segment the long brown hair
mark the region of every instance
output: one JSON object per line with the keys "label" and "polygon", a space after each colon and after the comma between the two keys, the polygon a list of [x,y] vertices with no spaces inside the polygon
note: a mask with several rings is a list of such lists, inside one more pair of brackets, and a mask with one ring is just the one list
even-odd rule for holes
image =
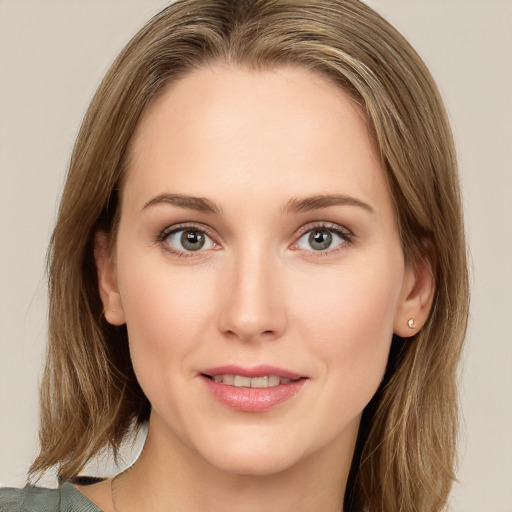
{"label": "long brown hair", "polygon": [[119,213],[118,192],[126,164],[128,146],[142,112],[165,85],[198,67],[220,63],[259,69],[288,65],[302,66],[327,77],[352,94],[365,109],[379,148],[396,210],[405,258],[411,263],[427,257],[435,277],[436,291],[432,310],[426,325],[411,339],[394,341],[386,378],[364,414],[345,501],[345,510],[392,512],[434,512],[444,508],[453,478],[457,424],[457,366],[465,333],[468,308],[468,282],[462,212],[455,153],[447,117],[435,83],[419,56],[398,32],[369,7],[357,0],[183,0],[171,5],[148,22],[118,56],[97,91],[86,114],[76,142],[49,252],[49,350],[41,391],[40,454],[31,467],[32,475],[57,465],[60,478],[75,476],[105,445],[116,450],[131,428],[147,421],[151,407],[136,380],[129,357],[126,328],[110,326],[102,316],[93,251],[93,237],[99,228],[114,234]]}

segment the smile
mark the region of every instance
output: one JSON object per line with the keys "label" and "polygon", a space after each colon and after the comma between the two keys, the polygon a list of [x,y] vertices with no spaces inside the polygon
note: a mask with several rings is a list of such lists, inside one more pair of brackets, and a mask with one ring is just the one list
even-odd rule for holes
{"label": "smile", "polygon": [[266,411],[276,406],[295,398],[310,379],[290,371],[281,368],[265,365],[249,368],[236,365],[228,365],[202,371],[200,375],[212,397],[224,406],[236,411],[256,413]]}
{"label": "smile", "polygon": [[252,388],[268,388],[291,383],[292,379],[274,375],[254,377],[249,377],[241,375],[223,374],[225,375],[219,375],[209,376],[213,381],[230,386]]}

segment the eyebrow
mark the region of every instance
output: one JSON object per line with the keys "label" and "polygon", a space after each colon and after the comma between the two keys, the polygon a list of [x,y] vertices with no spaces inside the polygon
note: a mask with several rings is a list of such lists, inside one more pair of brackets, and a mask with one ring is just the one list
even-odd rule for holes
{"label": "eyebrow", "polygon": [[[327,208],[334,206],[342,206],[346,205],[359,207],[365,209],[371,213],[375,213],[374,209],[368,204],[358,199],[351,196],[335,194],[337,195],[318,195],[301,199],[295,198],[290,199],[283,209],[283,213],[298,213]],[[163,193],[151,199],[143,205],[142,211],[157,205],[165,204],[198,211],[205,213],[222,214],[221,208],[213,202],[205,198],[177,194]]]}
{"label": "eyebrow", "polygon": [[182,208],[194,210],[206,213],[221,214],[221,208],[211,201],[205,198],[184,195],[182,194],[177,194],[163,193],[151,199],[143,205],[142,211],[157,205],[166,204]]}
{"label": "eyebrow", "polygon": [[326,208],[334,206],[354,206],[362,208],[371,213],[375,213],[375,210],[368,204],[358,199],[351,196],[335,194],[336,195],[318,195],[301,199],[297,198],[292,198],[283,209],[283,213],[297,213]]}

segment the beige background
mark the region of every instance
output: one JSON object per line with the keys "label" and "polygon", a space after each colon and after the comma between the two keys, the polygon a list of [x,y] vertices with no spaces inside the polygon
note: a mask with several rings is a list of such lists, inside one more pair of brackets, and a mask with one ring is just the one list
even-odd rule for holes
{"label": "beige background", "polygon": [[[45,340],[45,301],[44,256],[70,151],[84,110],[99,80],[118,51],[139,26],[167,2],[157,0],[0,0],[0,241],[0,485],[23,485],[27,468],[37,449],[37,389]],[[397,26],[410,40],[430,66],[446,100],[455,131],[462,169],[469,238],[473,263],[473,291],[471,320],[462,381],[464,425],[461,435],[459,483],[454,490],[451,509],[455,512],[512,512],[512,340],[510,320],[512,316],[512,63],[512,0],[375,0],[368,2]]]}

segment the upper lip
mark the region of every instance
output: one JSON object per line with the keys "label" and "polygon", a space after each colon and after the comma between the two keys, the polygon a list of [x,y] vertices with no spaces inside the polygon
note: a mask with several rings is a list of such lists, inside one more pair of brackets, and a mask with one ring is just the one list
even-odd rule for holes
{"label": "upper lip", "polygon": [[249,367],[231,364],[204,369],[198,373],[210,376],[221,375],[238,375],[253,378],[273,375],[284,378],[295,380],[305,377],[292,371],[275,366],[263,364]]}

